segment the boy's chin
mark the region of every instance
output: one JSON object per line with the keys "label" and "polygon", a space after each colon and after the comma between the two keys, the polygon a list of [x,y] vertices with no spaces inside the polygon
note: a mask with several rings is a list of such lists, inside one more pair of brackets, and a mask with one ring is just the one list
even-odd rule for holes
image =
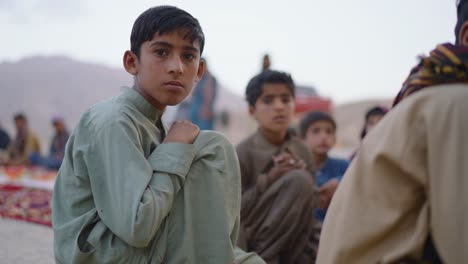
{"label": "boy's chin", "polygon": [[183,98],[176,98],[169,100],[168,99],[165,103],[165,105],[170,106],[174,106],[180,104],[185,98],[185,97]]}
{"label": "boy's chin", "polygon": [[318,150],[313,151],[315,155],[324,156],[328,155],[329,149],[325,150],[322,149]]}

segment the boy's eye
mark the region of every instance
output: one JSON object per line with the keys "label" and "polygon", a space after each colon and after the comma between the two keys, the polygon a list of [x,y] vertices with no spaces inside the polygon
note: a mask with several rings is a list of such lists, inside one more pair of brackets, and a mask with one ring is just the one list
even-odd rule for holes
{"label": "boy's eye", "polygon": [[164,57],[168,55],[168,52],[164,49],[156,49],[155,52],[158,56]]}
{"label": "boy's eye", "polygon": [[291,97],[289,96],[283,96],[282,98],[282,102],[285,104],[287,104],[291,102]]}
{"label": "boy's eye", "polygon": [[267,104],[271,104],[273,102],[273,98],[269,97],[264,97],[263,100],[264,103]]}
{"label": "boy's eye", "polygon": [[188,60],[192,60],[195,59],[195,55],[191,53],[186,53],[188,54],[184,54],[184,58]]}

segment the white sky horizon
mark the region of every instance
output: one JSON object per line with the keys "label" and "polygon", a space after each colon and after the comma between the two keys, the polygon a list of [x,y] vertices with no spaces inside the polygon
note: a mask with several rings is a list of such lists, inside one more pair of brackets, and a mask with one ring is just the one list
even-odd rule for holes
{"label": "white sky horizon", "polygon": [[453,29],[456,21],[455,0],[397,0],[389,1],[367,0],[351,1],[341,0],[331,1],[315,0],[276,2],[266,0],[256,1],[237,0],[228,2],[211,0],[135,1],[94,1],[90,0],[76,1],[48,0],[0,0],[0,31],[4,37],[0,51],[0,62],[14,62],[26,57],[55,55],[66,56],[80,61],[102,64],[120,69],[123,52],[129,48],[130,31],[134,21],[140,13],[153,6],[163,4],[175,5],[189,12],[200,21],[206,37],[206,44],[204,54],[208,60],[211,71],[222,85],[234,93],[242,96],[248,80],[260,71],[262,55],[269,53],[272,60],[272,68],[289,72],[297,84],[316,86],[322,96],[331,98],[337,103],[369,99],[394,98],[410,70],[417,62],[417,55],[428,54],[437,44],[454,41]]}

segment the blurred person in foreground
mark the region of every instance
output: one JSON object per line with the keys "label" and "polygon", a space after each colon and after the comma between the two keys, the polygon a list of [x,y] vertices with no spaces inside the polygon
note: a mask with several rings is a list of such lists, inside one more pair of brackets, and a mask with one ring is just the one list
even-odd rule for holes
{"label": "blurred person in foreground", "polygon": [[326,264],[333,263],[468,263],[468,162],[468,56],[468,0],[461,0],[457,6],[458,21],[455,29],[456,45],[444,44],[438,46],[413,69],[394,102],[394,107],[366,137],[358,153],[344,177],[331,203],[322,232],[317,262]]}
{"label": "blurred person in foreground", "polygon": [[69,134],[64,121],[63,117],[59,116],[54,116],[52,119],[52,125],[55,131],[55,134],[52,139],[49,151],[49,156],[45,157],[41,156],[40,153],[34,152],[29,157],[29,161],[31,165],[42,166],[52,170],[56,170],[60,167],[64,157],[66,144],[69,138]]}

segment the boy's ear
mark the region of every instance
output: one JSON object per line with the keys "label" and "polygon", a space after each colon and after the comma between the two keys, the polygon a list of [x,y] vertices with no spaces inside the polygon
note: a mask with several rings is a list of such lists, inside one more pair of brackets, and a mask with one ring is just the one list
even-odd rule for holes
{"label": "boy's ear", "polygon": [[205,72],[206,68],[206,64],[204,60],[202,59],[200,59],[199,64],[199,66],[197,74],[197,81],[196,79],[197,83],[202,77]]}
{"label": "boy's ear", "polygon": [[249,106],[249,110],[248,108],[249,111],[248,111],[251,116],[252,114],[252,117],[255,111],[255,107],[253,106]]}
{"label": "boy's ear", "polygon": [[128,50],[126,51],[125,52],[123,58],[123,65],[126,71],[131,74],[135,76],[138,72],[138,58],[132,51]]}

